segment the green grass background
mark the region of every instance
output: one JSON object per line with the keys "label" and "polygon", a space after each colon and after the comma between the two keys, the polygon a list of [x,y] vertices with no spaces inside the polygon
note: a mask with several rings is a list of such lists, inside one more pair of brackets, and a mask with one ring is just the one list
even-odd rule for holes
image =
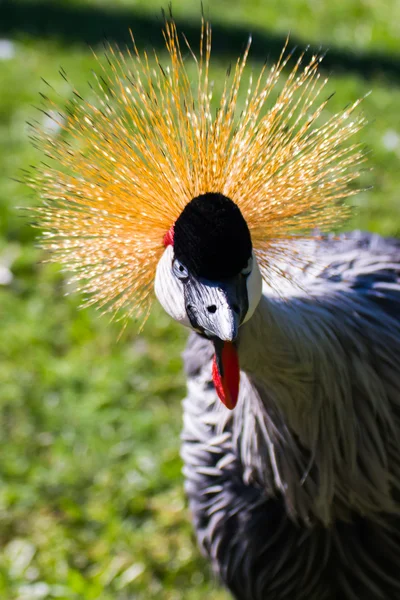
{"label": "green grass background", "polygon": [[[66,98],[71,91],[58,75],[59,66],[64,67],[75,87],[84,88],[94,62],[86,41],[96,47],[104,34],[121,41],[131,26],[141,46],[159,41],[161,20],[159,0],[114,0],[111,9],[109,0],[11,1],[0,4],[0,39],[12,42],[11,57],[0,59],[0,272],[9,276],[0,287],[0,599],[30,600],[50,598],[120,600],[224,600],[228,596],[219,588],[196,549],[182,487],[179,437],[184,386],[180,356],[187,335],[156,307],[141,336],[129,327],[120,342],[116,342],[121,327],[91,309],[80,310],[77,295],[66,296],[68,285],[56,266],[45,265],[35,243],[36,232],[17,208],[37,202],[25,188],[11,179],[39,157],[28,141],[26,121],[44,118],[35,109],[46,78]],[[248,32],[254,35],[254,52],[251,59],[256,69],[269,54],[273,59],[290,30],[293,42],[330,49],[324,65],[331,74],[327,92],[337,91],[328,108],[329,113],[372,91],[362,104],[370,123],[360,136],[368,149],[371,172],[364,174],[364,183],[374,187],[351,200],[356,209],[351,225],[391,235],[400,234],[400,3],[396,0],[246,0],[223,0],[205,4],[205,13],[213,20],[215,41],[212,76],[220,83],[230,61],[240,52]],[[183,29],[194,33],[199,23],[200,3],[187,0],[173,3],[174,14]]]}

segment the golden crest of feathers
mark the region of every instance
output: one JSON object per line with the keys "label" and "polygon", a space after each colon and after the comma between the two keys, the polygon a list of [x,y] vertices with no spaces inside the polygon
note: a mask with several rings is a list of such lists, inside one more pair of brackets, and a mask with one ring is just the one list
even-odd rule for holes
{"label": "golden crest of feathers", "polygon": [[[210,79],[211,25],[202,23],[198,56],[190,47],[184,36],[180,39],[174,21],[166,21],[164,34],[170,64],[165,65],[138,50],[133,39],[133,48],[124,52],[110,45],[107,49],[108,63],[96,78],[95,100],[85,100],[74,89],[74,100],[66,107],[65,118],[55,118],[61,130],[57,136],[37,133],[39,144],[50,159],[30,177],[29,184],[40,192],[45,204],[38,209],[39,223],[44,230],[44,245],[53,252],[53,258],[74,273],[74,278],[89,295],[89,303],[97,303],[107,310],[126,309],[126,314],[144,318],[151,307],[156,266],[164,250],[163,238],[191,198],[207,192],[220,192],[237,203],[248,225],[264,278],[268,280],[273,258],[287,251],[291,238],[315,227],[325,229],[337,223],[347,210],[337,201],[356,191],[348,186],[358,175],[357,168],[363,159],[359,146],[347,144],[348,140],[363,125],[363,118],[353,113],[358,102],[319,125],[314,124],[327,104],[319,98],[326,81],[321,81],[318,68],[321,58],[314,55],[304,67],[304,54],[300,57],[281,88],[278,82],[289,59],[284,48],[278,62],[268,69],[265,65],[256,78],[251,73],[243,84],[250,43],[227,77],[213,113],[212,83]],[[186,60],[193,60],[197,70],[196,80],[192,83],[185,66]],[[238,114],[238,96],[244,86],[247,90],[242,110]],[[280,90],[276,101],[268,108],[268,100],[278,84]],[[56,102],[52,107],[53,113],[59,109]]]}

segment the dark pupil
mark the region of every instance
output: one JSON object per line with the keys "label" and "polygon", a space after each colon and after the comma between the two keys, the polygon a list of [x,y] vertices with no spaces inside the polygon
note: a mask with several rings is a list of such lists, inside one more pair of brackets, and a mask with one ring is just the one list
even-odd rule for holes
{"label": "dark pupil", "polygon": [[179,267],[180,272],[183,272],[184,270],[184,268],[181,264]]}

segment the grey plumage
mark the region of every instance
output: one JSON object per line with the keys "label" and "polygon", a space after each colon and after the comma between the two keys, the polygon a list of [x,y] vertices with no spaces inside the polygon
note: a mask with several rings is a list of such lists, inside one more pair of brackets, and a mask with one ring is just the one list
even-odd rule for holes
{"label": "grey plumage", "polygon": [[242,371],[239,402],[234,412],[227,411],[217,398],[211,378],[212,343],[192,333],[184,357],[189,392],[184,402],[183,456],[187,492],[200,546],[211,559],[214,569],[238,600],[400,600],[400,242],[358,232],[336,238],[329,236],[296,243],[299,255],[304,254],[303,268],[292,269],[295,283],[283,282],[282,295],[265,285],[261,301],[252,318],[239,329],[238,348]]}

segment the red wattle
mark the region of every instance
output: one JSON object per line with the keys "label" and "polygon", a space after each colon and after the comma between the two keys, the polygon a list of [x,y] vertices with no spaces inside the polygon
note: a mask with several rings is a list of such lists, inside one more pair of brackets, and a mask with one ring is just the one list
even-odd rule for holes
{"label": "red wattle", "polygon": [[212,372],[214,385],[218,396],[225,406],[231,410],[236,406],[238,398],[239,388],[240,373],[238,355],[235,345],[231,342],[224,342],[221,354],[221,359],[223,375],[221,376],[218,366],[216,356],[213,357]]}

